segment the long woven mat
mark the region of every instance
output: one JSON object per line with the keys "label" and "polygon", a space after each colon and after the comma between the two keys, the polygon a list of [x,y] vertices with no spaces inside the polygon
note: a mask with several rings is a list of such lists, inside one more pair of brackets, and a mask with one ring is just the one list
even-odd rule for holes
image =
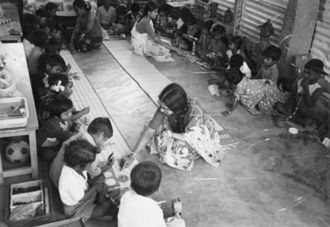
{"label": "long woven mat", "polygon": [[[129,74],[131,78],[135,80],[138,84],[149,96],[155,104],[157,104],[158,96],[165,86],[173,82],[170,80],[160,72],[144,57],[133,54],[130,48],[129,43],[125,40],[111,40],[107,41],[102,41],[105,46],[114,57],[124,70]],[[217,129],[220,133],[221,137],[221,145],[230,145],[236,142],[222,126],[217,122],[213,119],[215,123]]]}

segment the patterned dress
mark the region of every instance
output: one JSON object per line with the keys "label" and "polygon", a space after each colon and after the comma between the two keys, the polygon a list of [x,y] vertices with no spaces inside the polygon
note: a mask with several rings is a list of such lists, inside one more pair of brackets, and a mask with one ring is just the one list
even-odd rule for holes
{"label": "patterned dress", "polygon": [[190,101],[189,122],[185,129],[184,136],[186,142],[169,137],[166,131],[170,129],[168,120],[166,118],[151,141],[151,152],[160,154],[160,160],[170,166],[182,170],[191,170],[195,159],[201,157],[208,163],[213,166],[218,167],[222,161],[224,154],[224,149],[220,143],[220,137],[219,133],[216,129],[214,120],[208,115],[203,113],[202,109],[193,101]]}
{"label": "patterned dress", "polygon": [[240,100],[242,104],[248,108],[253,109],[258,105],[261,112],[270,113],[273,109],[274,104],[277,102],[284,102],[287,96],[286,94],[280,91],[275,83],[269,80],[261,79],[248,79],[245,76],[237,86],[235,92],[235,96]]}

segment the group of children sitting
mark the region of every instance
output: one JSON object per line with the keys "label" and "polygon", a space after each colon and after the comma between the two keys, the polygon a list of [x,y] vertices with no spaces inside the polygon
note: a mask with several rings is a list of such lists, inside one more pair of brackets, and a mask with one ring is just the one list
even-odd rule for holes
{"label": "group of children sitting", "polygon": [[[86,221],[92,218],[100,218],[111,215],[114,220],[118,219],[119,226],[128,227],[145,226],[166,226],[164,221],[163,212],[155,201],[148,197],[160,188],[161,172],[159,167],[153,162],[141,162],[134,167],[131,172],[131,189],[124,194],[117,191],[109,194],[103,173],[119,163],[123,156],[111,146],[110,140],[113,134],[112,124],[108,118],[98,117],[91,121],[86,130],[83,125],[83,117],[89,113],[89,106],[80,110],[76,110],[70,97],[73,91],[74,80],[80,78],[74,73],[70,73],[71,66],[67,64],[60,54],[62,45],[61,34],[61,26],[53,24],[58,20],[54,17],[57,7],[55,3],[49,2],[43,10],[37,10],[36,15],[24,15],[25,18],[35,19],[34,23],[30,20],[25,20],[24,29],[24,45],[39,122],[39,129],[37,133],[37,150],[39,158],[50,164],[50,178],[53,184],[58,190],[67,217],[82,217]],[[80,17],[80,10],[84,15],[87,6],[85,1],[75,0],[74,6],[78,13],[77,23],[86,16]],[[83,29],[81,23],[78,30]],[[143,206],[144,209],[135,209]]]}

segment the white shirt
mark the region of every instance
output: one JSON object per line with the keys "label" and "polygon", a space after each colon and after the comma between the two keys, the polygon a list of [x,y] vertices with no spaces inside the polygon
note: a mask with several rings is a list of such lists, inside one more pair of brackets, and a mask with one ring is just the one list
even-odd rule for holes
{"label": "white shirt", "polygon": [[59,181],[59,186],[58,188],[60,196],[62,203],[68,206],[72,206],[77,204],[84,196],[85,192],[88,188],[87,179],[87,171],[83,171],[83,173],[84,177],[78,173],[72,168],[65,165],[64,165],[62,169],[61,175]]}
{"label": "white shirt", "polygon": [[107,25],[115,21],[116,17],[116,9],[114,7],[110,6],[108,10],[108,11],[102,6],[97,9],[97,17],[98,17],[101,24],[103,25],[103,24]]}
{"label": "white shirt", "polygon": [[[309,94],[311,95],[319,88],[321,88],[321,85],[317,83],[312,84],[308,85],[309,90]],[[299,79],[297,83],[297,93],[299,94],[301,94],[299,93],[304,94],[304,90],[301,84],[303,79]]]}
{"label": "white shirt", "polygon": [[[251,78],[251,74],[252,74],[250,69],[246,62],[244,61],[242,66],[240,68],[241,73],[243,73],[247,78]],[[232,50],[227,50],[226,54],[229,60],[231,58],[233,54]],[[238,50],[236,54],[240,54],[240,50]],[[231,66],[228,66],[228,70],[230,67]]]}
{"label": "white shirt", "polygon": [[129,190],[131,191],[126,192],[121,199],[118,216],[118,227],[167,227],[163,218],[163,213],[161,209],[154,200],[148,197],[137,195],[133,190]]}

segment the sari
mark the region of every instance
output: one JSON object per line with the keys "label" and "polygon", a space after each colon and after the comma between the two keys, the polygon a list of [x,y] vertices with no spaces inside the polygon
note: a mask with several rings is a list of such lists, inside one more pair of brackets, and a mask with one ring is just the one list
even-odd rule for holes
{"label": "sari", "polygon": [[151,140],[151,153],[156,153],[160,155],[160,161],[174,168],[182,170],[191,170],[196,159],[201,157],[209,164],[215,167],[219,166],[224,156],[224,148],[220,143],[220,134],[216,129],[214,120],[208,115],[203,113],[203,111],[192,99],[189,104],[190,107],[189,112],[189,120],[184,133],[185,142],[168,136],[167,130],[170,130],[168,119],[166,117],[163,123],[156,132],[154,136]]}

